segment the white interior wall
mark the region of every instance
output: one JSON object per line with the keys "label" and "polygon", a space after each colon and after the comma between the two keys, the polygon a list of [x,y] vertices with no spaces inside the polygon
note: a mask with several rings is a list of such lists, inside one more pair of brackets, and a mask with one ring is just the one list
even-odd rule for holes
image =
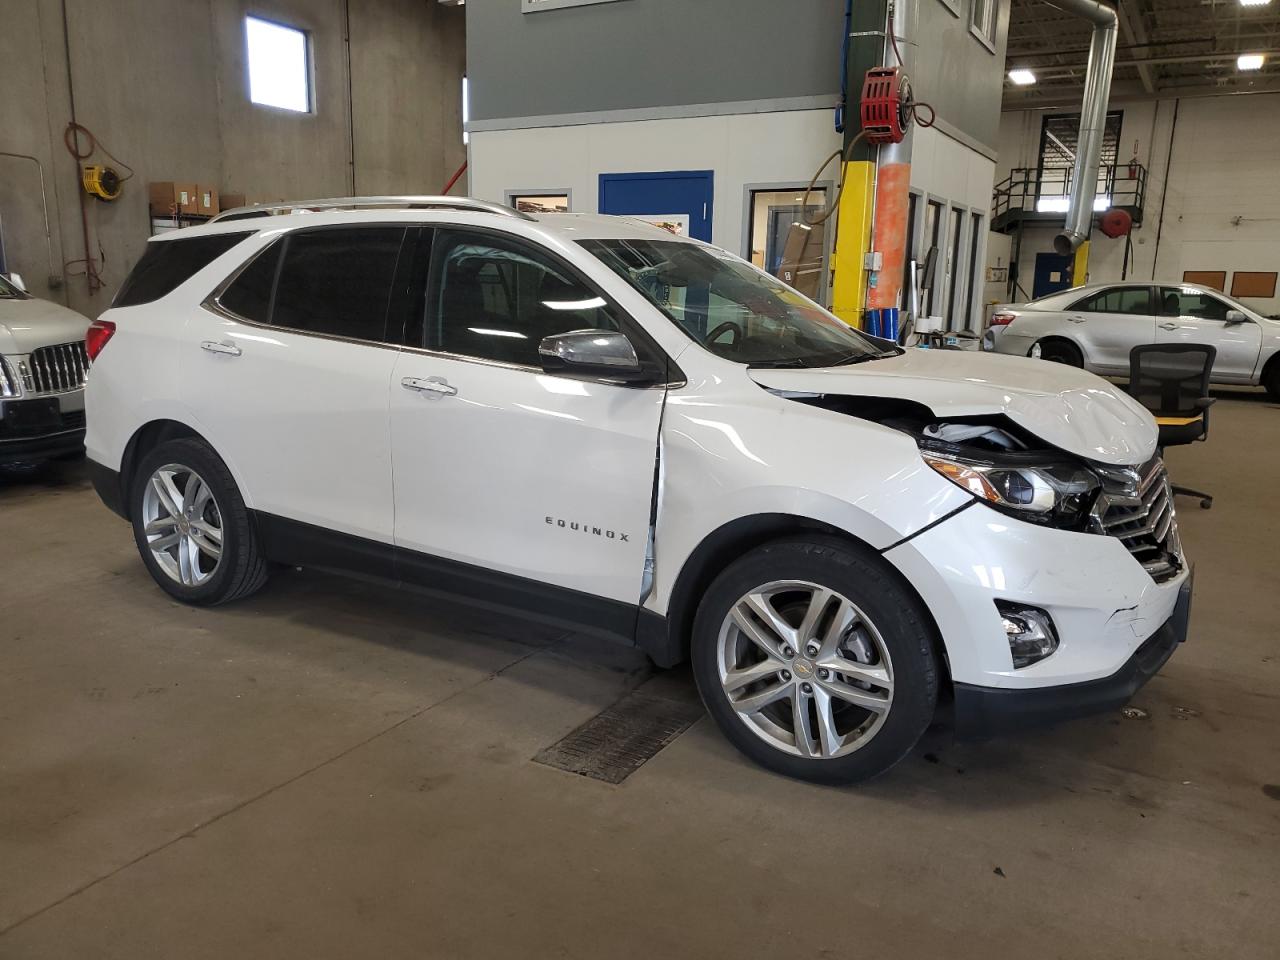
{"label": "white interior wall", "polygon": [[[570,189],[574,212],[598,212],[598,174],[709,169],[714,171],[712,241],[747,258],[751,254],[744,241],[748,213],[745,189],[749,184],[807,183],[820,163],[841,145],[829,110],[806,110],[472,132],[470,139],[470,189],[474,196],[501,202],[511,190]],[[993,161],[937,131],[919,128],[914,135],[912,190],[986,217],[992,188]],[[966,216],[961,265],[967,283],[973,268],[969,254],[969,220]],[[839,171],[834,161],[821,177],[834,183]],[[986,229],[980,235],[977,264],[984,262]]]}
{"label": "white interior wall", "polygon": [[[1280,271],[1280,196],[1274,185],[1280,165],[1280,93],[1181,100],[1177,105],[1177,122],[1170,156],[1175,100],[1118,104],[1123,111],[1120,158],[1127,161],[1137,145],[1138,159],[1148,168],[1148,184],[1143,225],[1135,230],[1128,278],[1179,281],[1186,270],[1225,270],[1230,275],[1234,270]],[[1010,168],[1036,165],[1042,111],[1015,111],[1002,115],[997,179],[1004,179]],[[1090,280],[1101,281],[1120,280],[1125,241],[1107,239],[1095,231],[1091,245]],[[1050,251],[1057,226],[1028,228],[1020,257],[1020,275],[1029,296],[1036,252]],[[1280,298],[1245,300],[1249,305],[1267,314],[1280,313]],[[1165,193],[1166,164],[1170,172]]]}

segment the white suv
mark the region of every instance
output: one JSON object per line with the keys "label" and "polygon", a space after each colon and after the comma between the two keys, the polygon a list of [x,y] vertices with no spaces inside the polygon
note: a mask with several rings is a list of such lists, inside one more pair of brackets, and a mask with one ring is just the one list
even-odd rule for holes
{"label": "white suv", "polygon": [[739,257],[626,218],[569,214],[529,216],[475,200],[370,198],[236,212],[207,226],[155,238],[114,304],[91,330],[88,451],[99,495],[131,523],[142,559],[162,588],[187,603],[217,604],[258,590],[274,562],[353,571],[639,645],[662,667],[690,658],[705,705],[731,741],[758,762],[792,776],[830,783],[866,779],[902,759],[942,707],[962,735],[981,735],[1118,706],[1161,666],[1186,634],[1191,588],[1151,416],[1094,375],[1055,364],[956,352],[906,350],[866,337]]}

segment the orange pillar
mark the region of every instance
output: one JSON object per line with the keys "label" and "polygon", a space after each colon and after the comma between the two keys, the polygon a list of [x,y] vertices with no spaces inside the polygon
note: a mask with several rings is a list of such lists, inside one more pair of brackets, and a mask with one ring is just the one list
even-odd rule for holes
{"label": "orange pillar", "polygon": [[877,178],[874,221],[874,249],[881,254],[881,264],[868,291],[868,306],[871,310],[906,306],[902,299],[902,291],[907,255],[910,174],[911,166],[909,162],[885,163],[877,170]]}

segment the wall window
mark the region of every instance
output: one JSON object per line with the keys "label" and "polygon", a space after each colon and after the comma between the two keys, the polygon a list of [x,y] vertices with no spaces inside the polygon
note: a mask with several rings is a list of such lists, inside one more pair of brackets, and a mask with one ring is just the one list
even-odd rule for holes
{"label": "wall window", "polygon": [[253,103],[296,112],[310,112],[312,107],[309,42],[307,33],[296,28],[251,16],[245,16],[245,25],[250,99]]}
{"label": "wall window", "polygon": [[939,0],[952,14],[958,18],[961,16],[960,5],[960,0]]}
{"label": "wall window", "polygon": [[943,259],[944,253],[940,248],[941,228],[944,208],[941,202],[931,200],[926,204],[923,236],[925,245],[922,254],[921,264],[923,268],[921,277],[922,297],[922,316],[941,316],[942,302],[939,292],[943,277],[943,271],[938,268],[938,262]]}
{"label": "wall window", "polygon": [[[1076,160],[1077,143],[1080,114],[1047,116],[1043,118],[1038,162],[1036,211],[1041,212],[1064,212],[1068,209],[1071,180]],[[1107,114],[1100,154],[1094,209],[1099,211],[1109,209],[1116,173],[1116,167],[1123,115],[1121,111],[1112,111]]]}
{"label": "wall window", "polygon": [[469,82],[468,77],[464,75],[461,81],[461,111],[462,141],[464,145],[469,144],[469,135],[468,126],[470,118],[469,101]]}
{"label": "wall window", "polygon": [[962,273],[962,238],[964,218],[964,212],[952,207],[950,214],[950,219],[946,257],[947,263],[947,326],[949,330],[958,330],[963,328],[964,322],[960,314],[962,304],[959,295],[961,291],[960,280]]}
{"label": "wall window", "polygon": [[814,188],[805,205],[803,188],[778,190],[751,190],[749,196],[748,225],[749,258],[752,263],[815,301],[823,300],[826,256],[826,223],[810,223],[826,212],[826,188]]}
{"label": "wall window", "polygon": [[962,321],[964,328],[981,329],[983,320],[975,321],[975,305],[980,305],[980,297],[985,276],[983,257],[985,252],[984,241],[984,216],[980,213],[971,213],[970,228],[968,279],[965,313]]}
{"label": "wall window", "polygon": [[558,191],[507,191],[506,196],[506,204],[524,213],[536,214],[551,213],[565,213],[570,211],[570,193],[567,189]]}
{"label": "wall window", "polygon": [[434,348],[452,354],[536,367],[540,365],[538,346],[545,337],[578,329],[620,329],[606,301],[561,266],[526,246],[488,235],[451,231],[443,240],[438,275],[428,311],[429,341]]}
{"label": "wall window", "polygon": [[995,48],[996,28],[996,19],[998,7],[998,0],[971,0],[970,17],[970,32],[990,50],[994,52]]}

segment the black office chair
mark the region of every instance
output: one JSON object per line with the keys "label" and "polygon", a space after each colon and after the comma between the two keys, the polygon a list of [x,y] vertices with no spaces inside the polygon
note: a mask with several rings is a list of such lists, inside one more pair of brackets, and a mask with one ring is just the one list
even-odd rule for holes
{"label": "black office chair", "polygon": [[[1216,349],[1213,345],[1193,344],[1152,344],[1135,346],[1130,353],[1130,380],[1128,392],[1155,416],[1159,429],[1159,447],[1186,444],[1206,439],[1209,427],[1209,407],[1215,402],[1208,394],[1211,371],[1216,357]],[[1202,509],[1209,509],[1214,501],[1211,494],[1172,484],[1173,493],[1199,498]]]}

